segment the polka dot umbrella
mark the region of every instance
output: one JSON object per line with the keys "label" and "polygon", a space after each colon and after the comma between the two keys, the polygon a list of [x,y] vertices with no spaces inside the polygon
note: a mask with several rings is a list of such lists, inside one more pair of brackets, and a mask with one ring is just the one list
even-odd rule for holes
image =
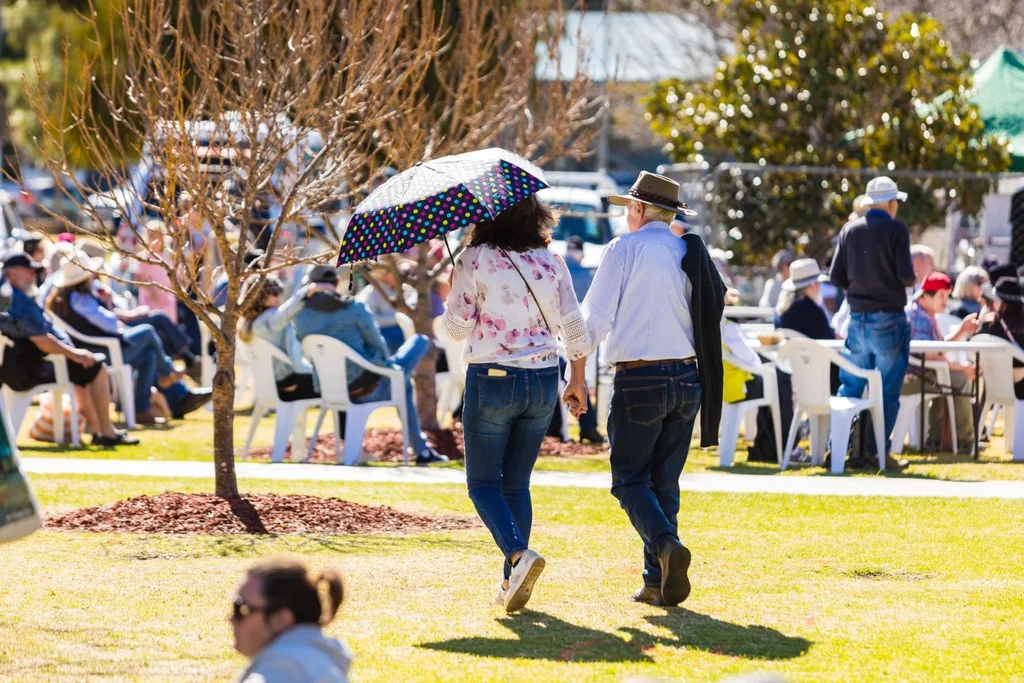
{"label": "polka dot umbrella", "polygon": [[371,259],[383,254],[402,252],[417,244],[485,219],[493,218],[519,201],[547,187],[542,169],[521,157],[500,147],[482,150],[423,162],[391,178],[356,207],[341,244],[338,265]]}

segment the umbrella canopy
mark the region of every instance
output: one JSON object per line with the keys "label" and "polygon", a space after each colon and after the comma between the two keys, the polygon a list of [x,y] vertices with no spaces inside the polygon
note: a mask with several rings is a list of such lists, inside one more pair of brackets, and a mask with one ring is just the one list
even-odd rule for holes
{"label": "umbrella canopy", "polygon": [[391,178],[357,206],[341,244],[338,265],[375,258],[381,254],[402,252],[417,244],[485,219],[491,219],[518,202],[547,187],[542,170],[522,157],[499,147],[422,162]]}
{"label": "umbrella canopy", "polygon": [[974,95],[971,101],[977,105],[985,126],[985,135],[1004,135],[1012,145],[1012,160],[1011,171],[1024,171],[1024,61],[1008,48],[1002,45],[982,63],[974,73]]}

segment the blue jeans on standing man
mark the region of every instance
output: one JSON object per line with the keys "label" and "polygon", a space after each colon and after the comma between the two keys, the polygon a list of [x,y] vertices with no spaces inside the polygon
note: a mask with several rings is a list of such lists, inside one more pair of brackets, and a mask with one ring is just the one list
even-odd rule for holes
{"label": "blue jeans on standing man", "polygon": [[[890,441],[900,407],[900,396],[909,362],[911,333],[908,319],[904,312],[851,313],[844,354],[856,366],[866,369],[879,369],[882,379],[885,430],[887,443],[886,452],[890,449]],[[841,370],[840,375],[841,385],[839,396],[853,398],[862,397],[867,381]],[[870,439],[869,448],[874,442],[873,433],[869,431]]]}
{"label": "blue jeans on standing man", "polygon": [[644,544],[644,581],[646,586],[661,589],[660,551],[667,541],[678,538],[677,518],[680,505],[679,479],[686,461],[702,393],[696,363],[668,362],[616,372],[608,422],[608,430],[611,447],[612,494],[618,499]]}
{"label": "blue jeans on standing man", "polygon": [[[414,453],[418,455],[427,449],[426,435],[422,432],[416,410],[414,393],[411,379],[413,372],[418,364],[429,351],[431,342],[425,335],[417,334],[401,344],[396,353],[387,359],[389,364],[398,366],[402,369],[405,383],[406,405],[410,443]],[[386,400],[390,399],[390,379],[382,378],[370,393],[352,401],[357,404]]]}
{"label": "blue jeans on standing man", "polygon": [[[174,372],[173,361],[166,353],[158,335],[152,325],[145,324],[127,328],[122,335],[127,343],[122,348],[124,362],[131,365],[135,373],[135,407],[137,412],[145,412],[151,408],[151,388],[157,385],[157,380]],[[181,382],[176,382],[166,389],[159,389],[167,398],[173,412],[184,394],[189,392]]]}
{"label": "blue jeans on standing man", "polygon": [[519,368],[494,364],[470,364],[467,373],[463,416],[466,475],[469,495],[478,513],[505,557],[504,576],[509,579],[511,568],[508,559],[511,555],[528,547],[532,525],[532,503],[530,491],[530,478],[552,415],[558,404],[558,368],[554,366],[537,369]]}

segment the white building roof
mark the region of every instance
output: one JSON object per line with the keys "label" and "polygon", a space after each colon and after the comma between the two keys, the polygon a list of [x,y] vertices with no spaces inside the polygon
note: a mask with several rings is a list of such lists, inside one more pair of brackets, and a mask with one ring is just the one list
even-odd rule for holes
{"label": "white building roof", "polygon": [[571,80],[580,67],[592,81],[651,82],[673,77],[688,81],[707,80],[712,76],[722,56],[732,54],[734,49],[731,41],[720,38],[707,26],[691,15],[684,14],[632,12],[614,13],[594,12],[570,12],[565,15],[564,35],[559,42],[560,62],[549,57],[547,44],[537,44],[538,59],[535,74],[539,80]]}

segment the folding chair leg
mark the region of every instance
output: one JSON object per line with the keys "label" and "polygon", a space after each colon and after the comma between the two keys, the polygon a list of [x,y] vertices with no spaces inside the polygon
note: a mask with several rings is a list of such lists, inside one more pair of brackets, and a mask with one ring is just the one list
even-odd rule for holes
{"label": "folding chair leg", "polygon": [[54,442],[58,445],[63,445],[64,442],[65,430],[63,404],[63,397],[64,393],[61,388],[56,388],[51,391],[53,410],[53,426]]}
{"label": "folding chair leg", "polygon": [[134,401],[134,383],[132,375],[132,371],[126,369],[125,372],[120,373],[120,379],[119,392],[121,392],[121,403],[127,428],[133,430],[136,426],[136,417]]}
{"label": "folding chair leg", "polygon": [[958,452],[958,438],[955,415],[955,406],[953,396],[946,397],[947,410],[951,429],[952,447],[952,452],[955,456]]}
{"label": "folding chair leg", "polygon": [[794,408],[793,419],[791,423],[785,448],[782,454],[781,469],[785,471],[788,467],[790,457],[790,453],[794,447],[799,428],[801,412],[801,407],[798,403]]}
{"label": "folding chair leg", "polygon": [[256,402],[253,407],[250,424],[243,453],[243,457],[248,457],[251,447],[259,422],[265,414],[266,410],[261,402]]}
{"label": "folding chair leg", "polygon": [[312,434],[309,441],[309,445],[306,451],[303,461],[304,463],[309,462],[321,429],[328,408],[321,408]]}
{"label": "folding chair leg", "polygon": [[725,404],[722,409],[719,452],[719,467],[731,467],[733,463],[738,437],[740,417],[745,412],[739,405],[731,404]]}
{"label": "folding chair leg", "polygon": [[73,446],[77,448],[81,445],[80,430],[80,425],[78,411],[78,406],[76,396],[73,387],[69,393],[70,401],[71,440]]}
{"label": "folding chair leg", "polygon": [[[363,437],[367,420],[369,416],[369,412],[361,406],[353,404],[346,416],[345,444],[343,465],[353,466],[359,464],[363,458]],[[403,431],[406,425],[403,421]]]}
{"label": "folding chair leg", "polygon": [[335,430],[335,448],[336,462],[340,464],[343,460],[341,443],[344,435],[343,433],[341,421],[341,413],[336,409],[332,411],[334,420]]}
{"label": "folding chair leg", "polygon": [[4,391],[7,396],[7,400],[11,424],[13,432],[10,436],[12,442],[16,441],[20,428],[32,399],[32,395],[28,392],[13,392],[5,387]]}
{"label": "folding chair leg", "polygon": [[993,437],[995,423],[1001,407],[1000,404],[990,402],[987,406],[988,412],[983,412],[982,415],[988,414],[989,417],[985,433],[988,437],[990,441]]}
{"label": "folding chair leg", "polygon": [[[826,415],[810,415],[811,435],[811,450],[812,464],[819,465],[823,462],[826,445],[825,435],[829,433],[830,416]],[[845,447],[842,451],[843,459],[845,459]],[[836,451],[834,441],[833,443],[833,455]]]}
{"label": "folding chair leg", "polygon": [[[293,415],[292,432],[291,430],[292,459],[297,461],[306,451],[306,439],[305,435],[307,420],[307,408],[304,406],[295,408]],[[310,448],[314,446],[315,442],[311,441]]]}
{"label": "folding chair leg", "polygon": [[884,412],[882,408],[878,408],[870,411],[874,431],[876,447],[876,452],[880,470],[885,470],[886,437],[884,427]]}
{"label": "folding chair leg", "polygon": [[1015,423],[1017,416],[1024,416],[1024,401],[1019,400],[1015,400],[1013,404],[1005,406],[1004,415],[1004,420],[1005,424],[1004,431],[1007,446],[1012,445],[1011,455],[1014,462],[1024,462],[1024,425],[1020,429]]}
{"label": "folding chair leg", "polygon": [[293,432],[294,421],[296,417],[296,407],[293,403],[285,402],[279,402],[276,408],[274,440],[271,455],[271,462],[276,463],[283,462],[285,452],[289,439],[289,435]]}
{"label": "folding chair leg", "polygon": [[848,449],[852,425],[856,412],[851,410],[834,411],[831,417],[830,439],[832,452],[831,459],[831,473],[836,474],[844,473],[846,454]]}

